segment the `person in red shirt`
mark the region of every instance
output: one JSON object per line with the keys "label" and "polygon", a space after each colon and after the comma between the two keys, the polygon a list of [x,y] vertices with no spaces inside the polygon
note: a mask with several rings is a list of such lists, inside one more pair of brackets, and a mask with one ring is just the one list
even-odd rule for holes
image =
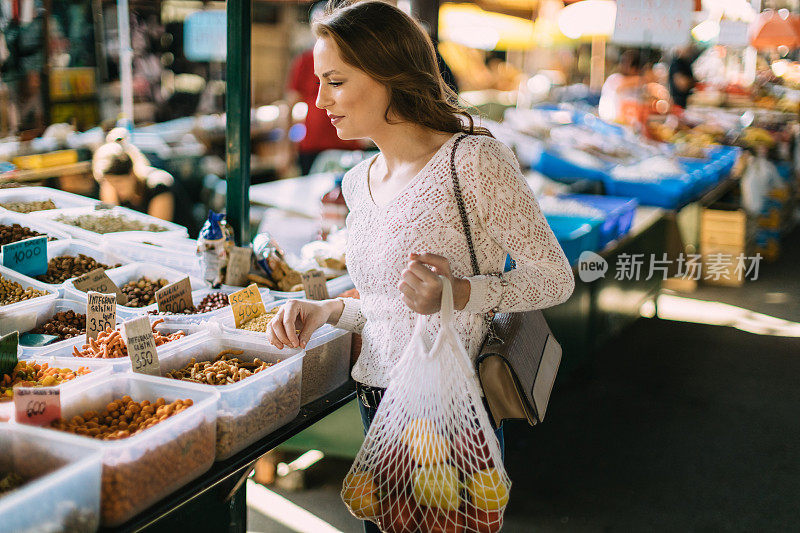
{"label": "person in red shirt", "polygon": [[288,88],[288,99],[292,107],[298,102],[307,103],[308,111],[305,119],[306,135],[298,142],[298,162],[303,175],[308,174],[315,159],[323,151],[332,149],[345,150],[358,150],[362,146],[356,141],[345,141],[340,139],[325,110],[318,108],[315,104],[320,84],[314,74],[313,54],[311,48],[296,57],[290,69]]}

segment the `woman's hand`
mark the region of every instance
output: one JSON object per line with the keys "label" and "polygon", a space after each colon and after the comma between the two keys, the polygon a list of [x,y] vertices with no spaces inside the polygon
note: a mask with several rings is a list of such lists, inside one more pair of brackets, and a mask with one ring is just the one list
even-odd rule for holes
{"label": "woman's hand", "polygon": [[316,330],[327,322],[336,314],[340,316],[343,305],[340,301],[335,299],[322,301],[290,300],[279,309],[276,315],[269,323],[267,332],[271,344],[280,350],[287,346],[293,348],[304,348],[312,335]]}
{"label": "woman's hand", "polygon": [[455,309],[463,310],[469,300],[470,286],[469,281],[453,277],[448,258],[434,254],[417,254],[411,253],[409,257],[408,265],[402,272],[398,287],[401,292],[401,299],[410,309],[420,314],[427,315],[433,314],[439,311],[441,307],[442,289],[442,282],[439,275],[449,279],[453,287]]}

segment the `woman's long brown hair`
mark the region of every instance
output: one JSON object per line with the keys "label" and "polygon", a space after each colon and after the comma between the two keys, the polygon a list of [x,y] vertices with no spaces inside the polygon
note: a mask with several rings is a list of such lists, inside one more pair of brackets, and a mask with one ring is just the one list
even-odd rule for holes
{"label": "woman's long brown hair", "polygon": [[353,3],[330,0],[323,16],[312,21],[313,32],[318,37],[331,37],[337,45],[342,58],[348,64],[359,69],[388,88],[391,97],[384,117],[389,123],[391,114],[402,119],[440,132],[492,135],[484,128],[475,126],[471,115],[463,108],[457,105],[457,96],[442,79],[432,41],[420,25],[398,8],[378,0],[366,0]]}

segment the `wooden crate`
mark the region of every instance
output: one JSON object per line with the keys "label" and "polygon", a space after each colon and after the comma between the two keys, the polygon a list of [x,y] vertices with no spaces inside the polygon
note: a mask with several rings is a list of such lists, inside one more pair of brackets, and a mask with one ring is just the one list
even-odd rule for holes
{"label": "wooden crate", "polygon": [[739,267],[740,256],[747,258],[751,256],[749,251],[752,247],[748,245],[743,246],[733,245],[707,245],[702,248],[702,277],[703,283],[712,285],[733,286],[737,287],[743,285],[749,263],[747,261],[744,267]]}
{"label": "wooden crate", "polygon": [[701,214],[700,243],[701,251],[708,247],[723,246],[738,246],[744,249],[752,232],[752,225],[743,209],[731,210],[724,210],[704,208]]}

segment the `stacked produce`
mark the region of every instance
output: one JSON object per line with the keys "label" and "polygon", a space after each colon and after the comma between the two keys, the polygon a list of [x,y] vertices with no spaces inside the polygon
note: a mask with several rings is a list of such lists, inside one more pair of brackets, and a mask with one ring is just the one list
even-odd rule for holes
{"label": "stacked produce", "polygon": [[163,232],[168,230],[157,224],[140,222],[121,215],[107,213],[98,215],[81,215],[73,217],[62,215],[57,217],[56,221],[96,233],[102,234],[118,232],[133,231],[140,231]]}
{"label": "stacked produce", "polygon": [[121,266],[120,264],[108,265],[101,263],[90,257],[83,254],[78,254],[78,256],[63,255],[55,257],[49,260],[47,272],[43,275],[35,276],[37,280],[50,284],[59,284],[73,277],[77,277],[96,269],[101,268],[105,270]]}
{"label": "stacked produce", "polygon": [[[83,345],[80,351],[77,346],[73,347],[73,356],[78,357],[83,357],[109,359],[128,357],[128,351],[121,334],[119,330],[114,330],[109,327],[104,331],[99,333],[97,339],[89,339],[88,343]],[[152,323],[152,328],[156,346],[171,342],[186,336],[185,332],[180,331],[167,335],[162,334],[156,330],[156,326],[163,322],[163,318]]]}
{"label": "stacked produce", "polygon": [[61,419],[53,422],[50,427],[70,433],[87,436],[102,440],[116,440],[130,437],[143,431],[190,407],[193,403],[192,399],[178,400],[168,403],[162,398],[158,398],[154,403],[146,400],[139,402],[133,401],[131,397],[126,395],[109,403],[103,411],[86,411],[80,416],[74,416],[69,420]]}
{"label": "stacked produce", "polygon": [[86,315],[69,310],[57,313],[50,319],[30,332],[35,334],[56,335],[60,341],[86,333]]}
{"label": "stacked produce", "polygon": [[35,289],[31,287],[25,288],[20,284],[4,277],[0,273],[0,306],[7,305],[38,297],[48,295],[47,291]]}
{"label": "stacked produce", "polygon": [[56,209],[57,207],[51,199],[41,201],[24,201],[0,203],[0,207],[20,213],[28,213],[38,211]]}
{"label": "stacked produce", "polygon": [[85,367],[80,367],[76,370],[51,367],[46,363],[39,364],[34,361],[19,361],[11,373],[2,376],[0,380],[0,402],[12,400],[14,395],[13,387],[17,386],[30,387],[36,387],[55,386],[89,373],[89,369]]}

